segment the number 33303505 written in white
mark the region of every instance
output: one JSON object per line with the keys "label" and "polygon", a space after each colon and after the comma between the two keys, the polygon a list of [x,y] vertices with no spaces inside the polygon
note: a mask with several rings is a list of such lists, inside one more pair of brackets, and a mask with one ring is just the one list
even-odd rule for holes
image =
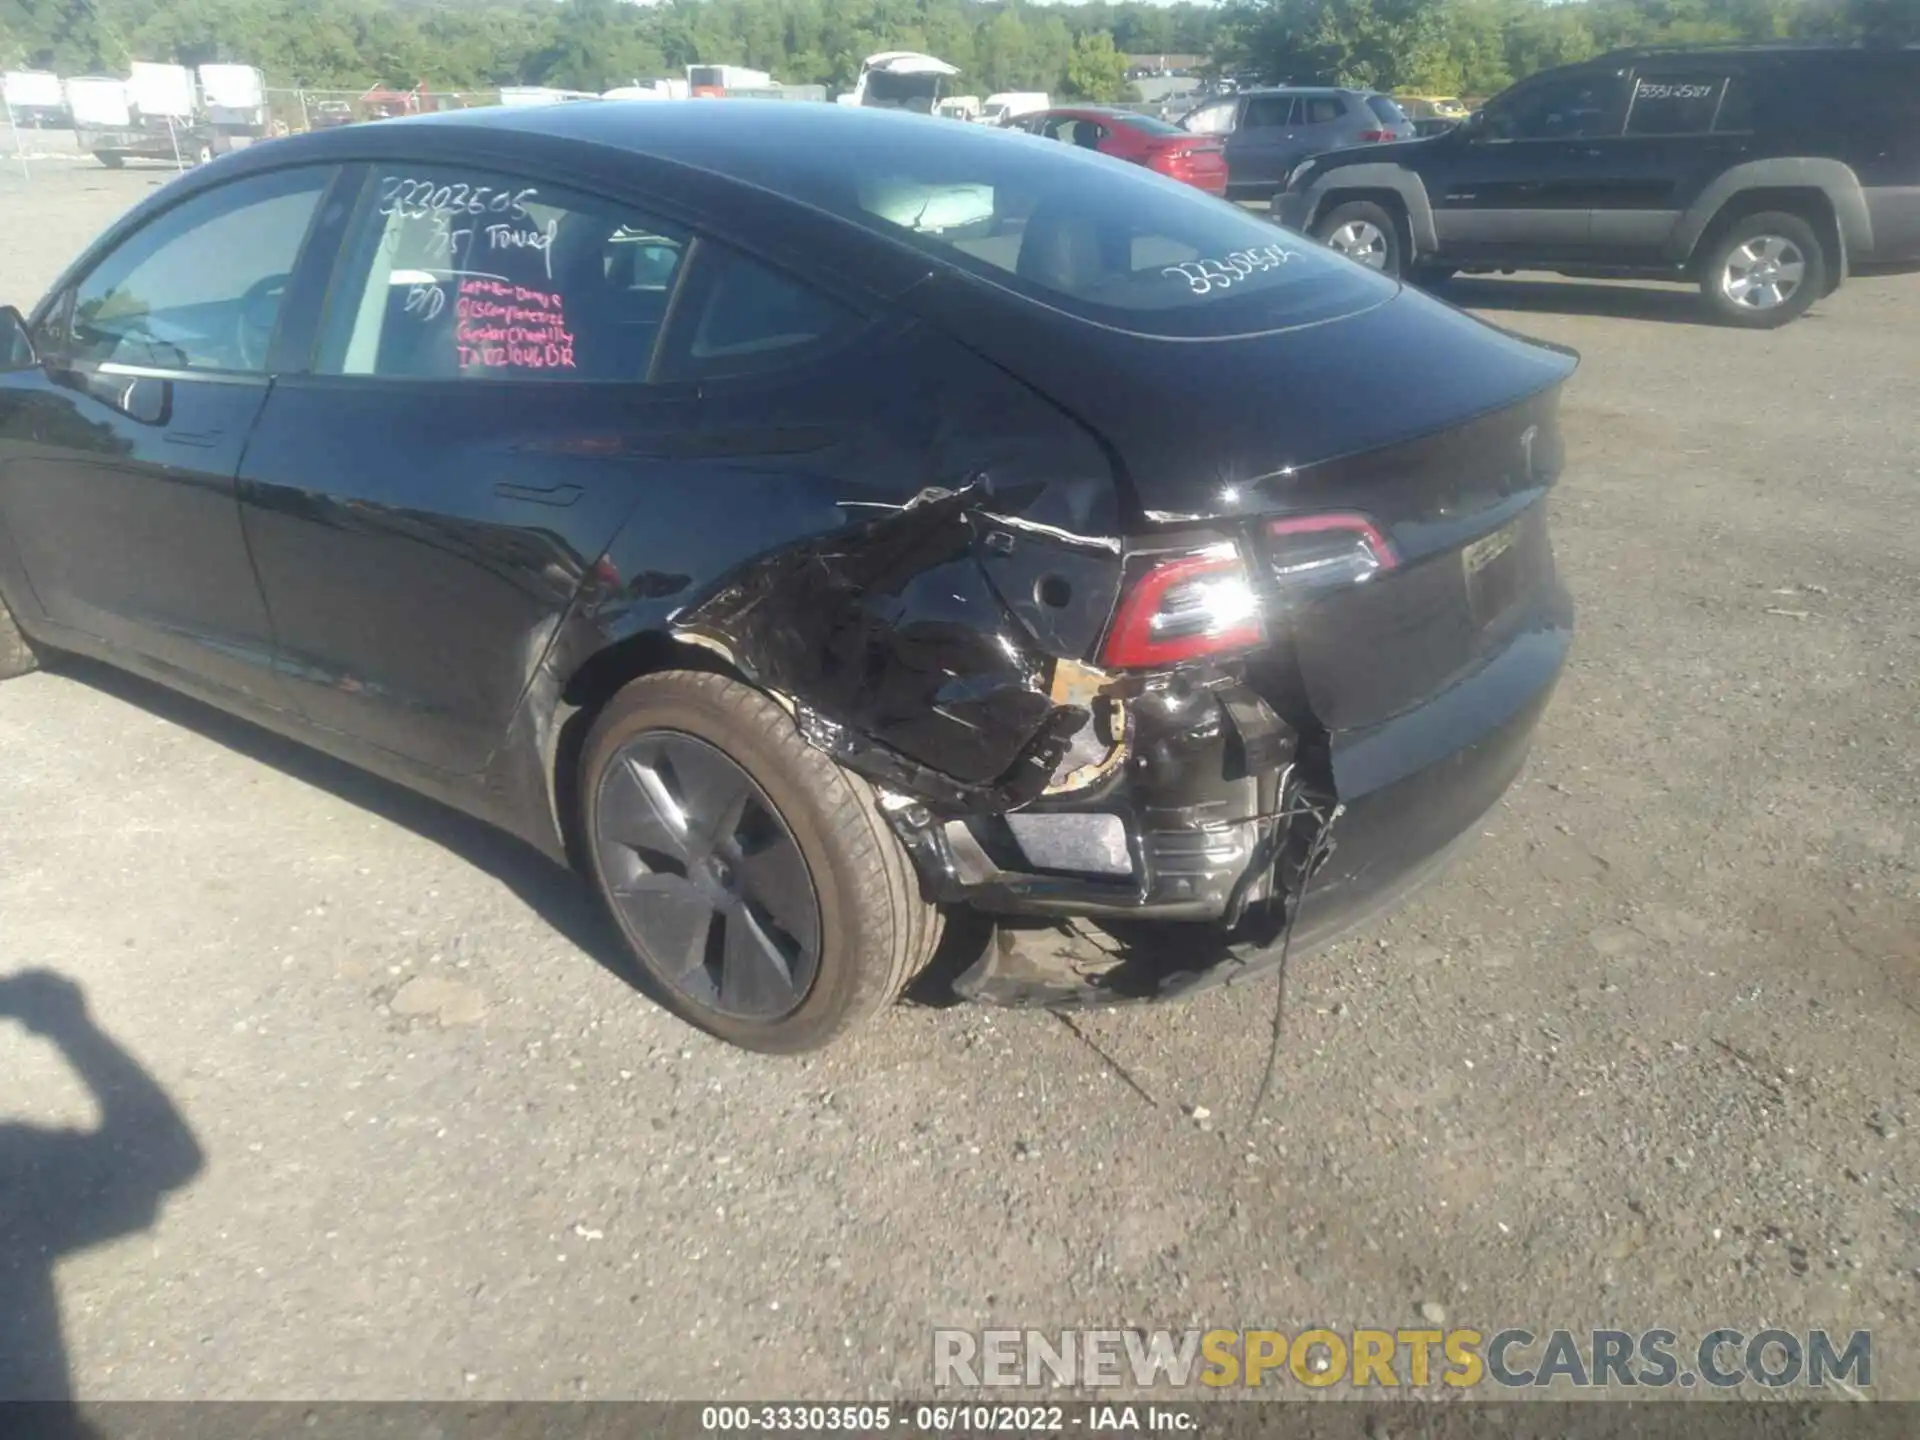
{"label": "number 33303505 written in white", "polygon": [[1167,277],[1184,279],[1194,295],[1202,295],[1228,288],[1253,276],[1282,266],[1295,258],[1296,252],[1282,245],[1275,244],[1227,253],[1222,257],[1193,260],[1164,268],[1162,274]]}

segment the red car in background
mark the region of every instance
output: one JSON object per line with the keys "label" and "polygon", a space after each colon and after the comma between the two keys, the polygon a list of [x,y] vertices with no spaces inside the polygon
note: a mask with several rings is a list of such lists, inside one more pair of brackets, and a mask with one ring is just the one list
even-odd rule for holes
{"label": "red car in background", "polygon": [[1054,108],[1018,117],[1009,127],[1098,151],[1143,166],[1218,196],[1226,195],[1228,172],[1223,146],[1218,138],[1197,135],[1154,117],[1112,107],[1084,106]]}

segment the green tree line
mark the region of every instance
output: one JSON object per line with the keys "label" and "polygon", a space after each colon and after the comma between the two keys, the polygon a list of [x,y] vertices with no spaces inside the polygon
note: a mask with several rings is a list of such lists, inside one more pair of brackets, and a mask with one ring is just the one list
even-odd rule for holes
{"label": "green tree line", "polygon": [[680,74],[689,63],[733,63],[769,71],[784,82],[850,87],[864,56],[885,49],[926,50],[960,67],[966,87],[980,90],[1041,89],[1118,98],[1125,89],[1123,53],[1208,53],[1220,31],[1218,8],[1191,3],[1042,6],[962,0],[670,0],[647,6],[600,0],[0,0],[0,63],[78,73],[123,73],[128,60],[254,63],[278,86],[362,89],[374,84],[465,91],[523,82],[597,91],[641,79]]}
{"label": "green tree line", "polygon": [[1358,82],[1389,89],[1484,96],[1537,69],[1632,43],[1786,38],[1920,40],[1920,0],[1293,0],[1229,0],[1225,5],[1141,3],[1028,4],[1015,0],[667,0],[646,6],[612,0],[0,0],[0,66],[46,68],[65,74],[122,73],[131,59],[251,63],[278,86],[360,90],[375,85],[477,91],[507,84],[546,84],[591,91],[680,72],[687,63],[734,63],[767,70],[784,82],[849,86],[864,55],[884,49],[928,50],[961,67],[960,90],[1032,89],[1105,100],[1126,97],[1125,54],[1208,54],[1222,67],[1276,80]]}
{"label": "green tree line", "polygon": [[1538,70],[1633,45],[1804,40],[1890,44],[1920,42],[1920,0],[1568,0],[1562,4],[1533,0],[1228,0],[1216,46],[1223,62],[1269,81],[1339,82],[1407,93],[1485,97]]}

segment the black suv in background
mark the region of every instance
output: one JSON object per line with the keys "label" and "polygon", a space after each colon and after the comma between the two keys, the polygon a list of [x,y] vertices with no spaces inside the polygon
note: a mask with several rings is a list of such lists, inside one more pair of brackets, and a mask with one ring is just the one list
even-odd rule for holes
{"label": "black suv in background", "polygon": [[1693,280],[1714,312],[1729,323],[1759,328],[1785,324],[1856,271],[1920,265],[1920,50],[1763,46],[1620,52],[1534,75],[1498,95],[1455,131],[1430,139],[1326,155],[1294,167],[1273,203],[1274,218],[1372,266],[1428,284],[1458,272],[1545,268],[1565,274]]}
{"label": "black suv in background", "polygon": [[1308,158],[1336,149],[1409,140],[1418,132],[1391,97],[1369,91],[1334,87],[1281,87],[1238,92],[1205,101],[1178,122],[1191,133],[1221,137],[1228,167],[1228,197],[1235,200],[1268,198],[1281,189],[1289,172]]}

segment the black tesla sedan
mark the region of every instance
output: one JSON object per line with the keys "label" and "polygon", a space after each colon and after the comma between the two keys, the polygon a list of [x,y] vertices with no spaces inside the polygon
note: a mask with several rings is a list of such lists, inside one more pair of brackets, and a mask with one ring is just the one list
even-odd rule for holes
{"label": "black tesla sedan", "polygon": [[1102,965],[1059,970],[994,945],[953,983],[972,998],[1053,1003],[1171,995],[1254,974],[1351,926],[1419,881],[1512,782],[1568,649],[1572,612],[1554,572],[1542,500],[1562,465],[1556,400],[1574,364],[1139,166],[1021,135],[871,109],[750,103],[594,104],[464,112],[290,138],[230,155],[152,194],[81,257],[29,317],[0,314],[0,674],[60,651],[105,657],[463,808],[588,871],[645,970],[687,1019],[743,1046],[790,1051],[822,1046],[891,999],[933,953],[944,907],[1099,919],[1124,941]]}

